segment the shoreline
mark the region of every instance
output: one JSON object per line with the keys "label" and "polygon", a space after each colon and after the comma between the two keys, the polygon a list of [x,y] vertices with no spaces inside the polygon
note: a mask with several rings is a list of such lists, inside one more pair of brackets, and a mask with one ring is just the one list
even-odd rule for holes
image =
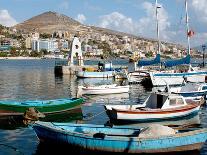
{"label": "shoreline", "polygon": [[36,57],[0,57],[0,60],[32,60],[34,59],[37,60],[42,58]]}

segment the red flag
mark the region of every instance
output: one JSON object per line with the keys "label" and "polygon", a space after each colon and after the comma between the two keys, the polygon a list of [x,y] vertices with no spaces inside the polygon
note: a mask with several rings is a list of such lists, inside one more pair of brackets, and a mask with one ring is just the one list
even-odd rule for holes
{"label": "red flag", "polygon": [[187,34],[190,38],[191,37],[196,33],[194,31],[190,30],[189,30]]}

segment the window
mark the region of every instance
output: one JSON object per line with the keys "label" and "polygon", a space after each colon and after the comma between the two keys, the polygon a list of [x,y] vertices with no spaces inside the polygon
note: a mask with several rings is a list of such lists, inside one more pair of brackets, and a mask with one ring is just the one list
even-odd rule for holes
{"label": "window", "polygon": [[184,103],[183,99],[179,98],[181,99],[170,99],[170,105],[183,105]]}

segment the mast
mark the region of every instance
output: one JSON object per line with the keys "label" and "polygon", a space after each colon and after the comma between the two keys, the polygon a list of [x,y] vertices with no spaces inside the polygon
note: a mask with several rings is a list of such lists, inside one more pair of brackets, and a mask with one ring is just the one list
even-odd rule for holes
{"label": "mast", "polygon": [[161,7],[158,7],[158,3],[157,0],[156,1],[156,5],[155,3],[156,11],[156,22],[157,32],[158,46],[158,50],[157,54],[161,54],[160,53],[161,48],[160,50],[161,45],[160,40],[159,25],[158,14],[158,9]]}
{"label": "mast", "polygon": [[186,18],[186,28],[187,34],[188,48],[188,53],[190,56],[190,47],[191,49],[190,44],[190,36],[188,34],[190,30],[189,25],[189,20],[188,9],[188,5],[187,0],[185,0],[185,4]]}

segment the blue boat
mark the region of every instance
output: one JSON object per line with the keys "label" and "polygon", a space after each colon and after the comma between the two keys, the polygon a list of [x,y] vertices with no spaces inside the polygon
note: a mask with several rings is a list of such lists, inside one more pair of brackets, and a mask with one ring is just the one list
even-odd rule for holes
{"label": "blue boat", "polygon": [[64,123],[60,123],[44,122],[38,121],[32,125],[32,126],[36,134],[41,141],[48,142],[54,142],[60,144],[67,144],[89,150],[96,151],[112,152],[129,153],[150,153],[173,152],[184,151],[199,150],[207,138],[207,128],[201,129],[189,130],[179,131],[173,134],[167,135],[163,135],[159,136],[156,134],[150,136],[144,137],[140,135],[148,129],[126,126],[116,126],[110,127],[102,125],[82,124]]}

